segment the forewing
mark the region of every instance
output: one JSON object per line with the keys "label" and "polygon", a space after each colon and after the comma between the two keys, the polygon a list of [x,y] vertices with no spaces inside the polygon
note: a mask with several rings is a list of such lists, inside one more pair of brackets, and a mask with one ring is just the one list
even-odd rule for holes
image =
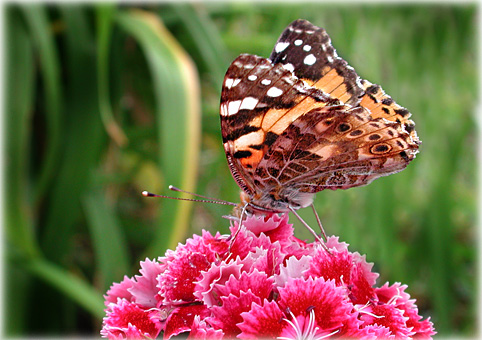
{"label": "forewing", "polygon": [[291,23],[281,34],[270,56],[270,60],[274,63],[280,63],[293,70],[294,74],[299,78],[305,80],[308,84],[316,87],[347,104],[354,106],[358,105],[360,97],[365,93],[360,79],[353,68],[349,66],[347,62],[338,56],[331,42],[330,38],[325,30],[316,26],[305,20],[300,19]]}
{"label": "forewing", "polygon": [[291,69],[297,77],[304,80],[309,84],[318,88],[347,104],[354,106],[361,106],[368,109],[373,118],[383,118],[400,123],[403,129],[409,133],[414,142],[420,142],[414,129],[415,124],[409,119],[410,115],[409,111],[399,105],[389,96],[383,90],[380,86],[360,78],[355,71],[346,61],[339,57],[331,43],[330,37],[324,29],[316,26],[305,20],[300,19],[291,23],[281,34],[271,54],[270,59],[273,63],[280,63]]}
{"label": "forewing", "polygon": [[223,142],[229,166],[234,178],[238,184],[247,194],[254,195],[259,189],[254,182],[254,175],[259,163],[264,157],[269,148],[294,120],[311,110],[329,105],[336,105],[341,102],[316,88],[308,87],[280,64],[274,65],[267,59],[252,55],[240,55],[231,65],[228,69],[223,84],[221,98],[220,113]]}

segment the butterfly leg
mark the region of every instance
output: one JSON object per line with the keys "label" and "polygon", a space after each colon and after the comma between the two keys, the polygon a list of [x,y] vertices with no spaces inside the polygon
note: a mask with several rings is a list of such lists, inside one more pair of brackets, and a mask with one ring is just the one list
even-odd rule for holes
{"label": "butterfly leg", "polygon": [[319,242],[326,251],[331,254],[330,250],[328,248],[325,243],[316,233],[301,217],[292,207],[289,207],[290,210],[301,222],[315,237],[318,242],[319,240]]}
{"label": "butterfly leg", "polygon": [[239,233],[241,228],[244,215],[246,211],[247,207],[249,203],[246,203],[243,207],[242,211],[239,218],[238,226],[237,230],[232,239],[230,242],[230,244],[228,250],[229,254],[231,251],[231,249]]}
{"label": "butterfly leg", "polygon": [[315,208],[313,203],[312,202],[311,206],[316,218],[318,224],[325,240],[327,241],[327,237],[326,232],[325,232],[320,219],[318,214]]}

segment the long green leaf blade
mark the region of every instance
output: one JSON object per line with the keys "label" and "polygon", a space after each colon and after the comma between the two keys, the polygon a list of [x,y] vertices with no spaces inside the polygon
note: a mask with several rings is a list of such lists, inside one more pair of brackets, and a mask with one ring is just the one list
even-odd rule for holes
{"label": "long green leaf blade", "polygon": [[[4,131],[3,139],[5,162],[3,183],[5,204],[4,209],[4,251],[9,252],[13,250],[24,258],[32,258],[38,255],[38,246],[35,238],[33,206],[29,198],[28,159],[30,138],[29,129],[31,120],[34,95],[34,78],[35,74],[32,43],[23,24],[17,8],[10,7],[6,9],[6,71],[6,90],[4,95],[6,100],[3,125]],[[29,313],[28,298],[31,285],[30,275],[13,263],[7,262],[4,267],[4,317],[1,333],[10,336],[19,336],[29,327],[25,316]]]}
{"label": "long green leaf blade", "polygon": [[7,83],[5,124],[6,132],[3,138],[6,146],[6,169],[5,173],[6,205],[6,229],[8,240],[25,256],[34,256],[38,252],[33,227],[33,208],[29,196],[28,168],[29,162],[28,158],[30,138],[29,131],[32,115],[34,92],[34,66],[32,45],[25,28],[22,24],[21,19],[10,10],[7,40],[7,66],[6,71]]}
{"label": "long green leaf blade", "polygon": [[87,217],[87,221],[93,244],[94,252],[97,263],[97,271],[102,291],[106,291],[109,286],[115,281],[119,282],[128,272],[129,267],[128,250],[120,224],[106,200],[100,191],[92,190],[84,199],[83,201]]}
{"label": "long green leaf blade", "polygon": [[51,285],[76,302],[79,305],[96,317],[100,320],[104,315],[104,305],[102,295],[98,291],[94,290],[90,284],[82,279],[51,263],[43,259],[35,259],[26,264],[26,268],[32,273]]}
{"label": "long green leaf blade", "polygon": [[37,204],[43,197],[50,185],[58,168],[59,158],[62,146],[62,100],[63,96],[60,75],[60,63],[55,44],[52,30],[49,24],[45,7],[37,4],[29,4],[24,6],[21,6],[32,36],[34,39],[39,53],[42,77],[45,90],[45,107],[47,127],[47,148],[45,154],[45,160],[43,161],[41,171],[39,172],[34,199]]}
{"label": "long green leaf blade", "polygon": [[193,43],[202,59],[202,63],[207,70],[207,74],[210,76],[211,80],[216,87],[221,83],[227,68],[226,59],[227,51],[216,28],[204,9],[200,6],[195,6],[189,3],[177,3],[171,7],[186,28]]}
{"label": "long green leaf blade", "polygon": [[112,107],[110,102],[109,79],[109,56],[110,38],[112,29],[113,19],[116,9],[115,5],[111,4],[104,4],[96,6],[97,32],[97,76],[99,96],[99,108],[104,126],[110,137],[120,146],[125,146],[128,141],[123,131],[114,119]]}
{"label": "long green leaf blade", "polygon": [[81,216],[81,196],[89,187],[89,177],[91,169],[95,166],[102,150],[104,138],[98,107],[96,80],[95,44],[93,39],[93,35],[88,25],[88,18],[79,6],[60,6],[61,12],[66,24],[65,51],[67,58],[66,71],[68,80],[65,87],[67,95],[65,100],[66,122],[64,128],[65,132],[63,160],[58,169],[58,175],[54,184],[51,189],[49,204],[46,214],[45,231],[42,238],[42,245],[47,258],[55,262],[65,261],[67,255],[71,250],[75,224]]}
{"label": "long green leaf blade", "polygon": [[[200,126],[200,105],[199,82],[195,68],[192,62],[154,14],[138,10],[129,12],[119,13],[117,19],[120,25],[139,42],[147,58],[152,74],[157,100],[157,127],[161,148],[160,155],[161,165],[166,183],[174,185],[189,191],[194,190],[199,150]],[[156,257],[163,253],[167,247],[174,247],[185,236],[189,220],[190,202],[179,202],[172,200],[164,200],[160,220],[162,226],[159,230],[146,256]]]}

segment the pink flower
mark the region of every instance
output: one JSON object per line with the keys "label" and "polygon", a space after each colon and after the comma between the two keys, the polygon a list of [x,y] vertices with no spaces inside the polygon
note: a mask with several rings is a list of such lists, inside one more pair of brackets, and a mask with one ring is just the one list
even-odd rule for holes
{"label": "pink flower", "polygon": [[160,322],[156,311],[143,309],[142,307],[138,305],[119,298],[118,303],[109,303],[107,311],[107,315],[104,319],[104,325],[101,331],[101,336],[113,339],[133,339],[156,338],[161,329]]}
{"label": "pink flower", "polygon": [[229,338],[252,339],[264,338],[275,339],[322,339],[334,337],[344,337],[365,339],[388,338],[414,338],[429,339],[436,333],[429,319],[422,320],[415,303],[405,291],[407,287],[398,283],[374,287],[379,274],[372,272],[373,264],[367,263],[364,256],[348,251],[348,244],[339,241],[337,237],[331,237],[326,241],[331,253],[326,252],[318,243],[308,243],[295,238],[287,214],[265,217],[249,217],[243,224],[234,242],[230,241],[238,229],[237,222],[231,228],[231,238],[203,231],[202,236],[195,236],[157,260],[146,260],[141,263],[140,275],[113,284],[105,296],[106,312],[101,335],[112,339],[135,338],[157,338],[161,333],[165,340],[180,334],[188,335],[189,339],[216,339]]}

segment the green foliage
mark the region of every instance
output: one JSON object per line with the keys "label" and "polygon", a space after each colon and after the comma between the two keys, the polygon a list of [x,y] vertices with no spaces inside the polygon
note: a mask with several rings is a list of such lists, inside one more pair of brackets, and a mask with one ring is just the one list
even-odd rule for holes
{"label": "green foliage", "polygon": [[[473,335],[475,330],[476,186],[476,119],[477,87],[476,8],[472,5],[341,5],[314,3],[261,4],[214,3],[145,5],[144,9],[112,5],[9,4],[6,8],[5,194],[6,288],[5,328],[8,336],[98,334],[103,314],[103,295],[113,281],[137,274],[140,259],[157,257],[202,228],[227,233],[229,207],[141,197],[143,189],[166,195],[168,184],[201,194],[237,202],[239,191],[229,172],[222,147],[218,117],[219,96],[223,75],[230,62],[241,52],[268,56],[279,34],[293,19],[304,18],[327,30],[338,53],[352,65],[363,78],[382,85],[385,91],[412,113],[422,145],[416,160],[403,172],[378,180],[366,187],[318,193],[316,205],[326,231],[339,237],[376,264],[382,282],[406,282],[423,315],[431,316],[439,335]],[[317,223],[308,208],[300,213],[312,226]],[[300,238],[311,238],[299,224],[296,231]]]}

